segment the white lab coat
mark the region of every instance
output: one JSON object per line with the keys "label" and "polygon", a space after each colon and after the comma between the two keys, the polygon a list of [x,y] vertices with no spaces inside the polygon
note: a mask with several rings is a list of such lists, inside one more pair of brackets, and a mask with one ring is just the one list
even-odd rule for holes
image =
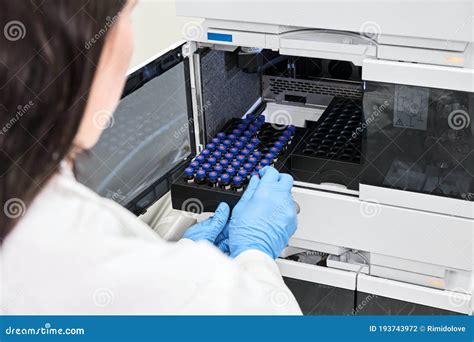
{"label": "white lab coat", "polygon": [[71,172],[63,167],[60,173],[54,176],[27,209],[24,216],[5,240],[0,251],[0,305],[4,314],[282,314],[302,314],[293,296],[284,283],[275,262],[265,254],[256,250],[244,252],[233,260],[208,243],[188,240],[169,242],[163,240],[143,222],[113,201],[102,198],[75,180]]}

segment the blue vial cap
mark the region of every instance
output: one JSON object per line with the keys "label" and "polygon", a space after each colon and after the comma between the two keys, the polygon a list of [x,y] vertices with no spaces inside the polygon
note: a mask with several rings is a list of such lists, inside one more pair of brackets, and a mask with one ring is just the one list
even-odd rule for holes
{"label": "blue vial cap", "polygon": [[252,156],[248,158],[248,162],[253,165],[254,165],[258,162],[257,158],[256,158]]}
{"label": "blue vial cap", "polygon": [[206,157],[210,155],[210,151],[208,149],[204,149],[201,153],[202,156]]}
{"label": "blue vial cap", "polygon": [[218,164],[214,166],[214,172],[215,170],[218,174],[222,173],[223,169],[223,167],[219,164]]}
{"label": "blue vial cap", "polygon": [[260,159],[262,154],[260,151],[254,151],[253,153],[253,157],[257,158],[255,159]]}
{"label": "blue vial cap", "polygon": [[239,149],[243,147],[243,143],[240,141],[236,141],[238,142],[235,142],[234,146]]}
{"label": "blue vial cap", "polygon": [[272,153],[275,157],[279,152],[278,148],[274,147],[271,147],[270,149],[270,153]]}
{"label": "blue vial cap", "polygon": [[243,182],[243,178],[241,176],[237,175],[238,176],[234,176],[233,179],[233,184],[237,186],[242,185]]}
{"label": "blue vial cap", "polygon": [[234,155],[236,155],[238,153],[239,149],[237,147],[233,147],[229,149],[229,152]]}
{"label": "blue vial cap", "polygon": [[243,165],[244,171],[245,169],[248,173],[249,172],[253,169],[253,165],[252,163],[248,163],[248,162]]}
{"label": "blue vial cap", "polygon": [[198,161],[193,161],[189,164],[189,168],[190,167],[194,169],[198,168],[200,164]]}
{"label": "blue vial cap", "polygon": [[232,131],[232,135],[233,134],[237,136],[241,134],[241,130],[239,129],[233,129]]}
{"label": "blue vial cap", "polygon": [[248,115],[246,118],[242,120],[242,122],[244,125],[248,125],[252,120]]}
{"label": "blue vial cap", "polygon": [[280,141],[276,141],[274,144],[274,147],[278,149],[278,150],[282,150],[281,149],[283,145],[284,144]]}
{"label": "blue vial cap", "polygon": [[211,143],[209,143],[206,145],[206,149],[207,149],[211,151],[215,149],[215,144]]}
{"label": "blue vial cap", "polygon": [[239,161],[235,160],[231,162],[232,167],[234,167],[236,169],[240,168],[240,164],[241,164]]}
{"label": "blue vial cap", "polygon": [[245,161],[246,157],[243,155],[238,155],[236,158],[237,161],[241,163]]}
{"label": "blue vial cap", "polygon": [[223,145],[227,147],[231,145],[232,144],[231,140],[227,139],[226,138],[223,142]]}
{"label": "blue vial cap", "polygon": [[287,127],[287,131],[288,129],[293,135],[296,131],[296,127],[294,125],[290,125]]}
{"label": "blue vial cap", "polygon": [[201,179],[205,178],[206,174],[206,171],[202,169],[201,169],[199,170],[198,170],[196,174],[196,178]]}
{"label": "blue vial cap", "polygon": [[261,166],[264,167],[270,165],[270,161],[267,159],[262,159],[260,163]]}
{"label": "blue vial cap", "polygon": [[242,130],[247,126],[242,123],[240,123],[236,126],[237,128],[238,129],[242,131]]}
{"label": "blue vial cap", "polygon": [[201,164],[202,163],[204,162],[206,158],[202,155],[200,155],[196,157],[195,161],[196,161]]}
{"label": "blue vial cap", "polygon": [[221,140],[225,139],[226,135],[224,132],[221,132],[217,133],[217,138],[219,138]]}
{"label": "blue vial cap", "polygon": [[270,160],[270,161],[274,159],[274,155],[271,153],[266,153],[264,157],[266,158],[264,159]]}
{"label": "blue vial cap", "polygon": [[250,138],[253,134],[251,131],[247,130],[248,131],[244,131],[243,134],[245,137]]}
{"label": "blue vial cap", "polygon": [[235,156],[231,153],[226,153],[224,156],[224,158],[228,160],[232,160],[234,157]]}
{"label": "blue vial cap", "polygon": [[218,144],[219,146],[220,140],[219,138],[212,138],[212,140],[211,140],[213,144],[217,146]]}
{"label": "blue vial cap", "polygon": [[252,151],[253,149],[254,151],[254,144],[252,143],[247,143],[245,147],[247,149]]}
{"label": "blue vial cap", "polygon": [[286,129],[287,130],[283,131],[282,135],[283,133],[283,137],[284,136],[288,138],[292,136],[292,132],[290,130]]}
{"label": "blue vial cap", "polygon": [[259,173],[256,171],[252,171],[250,174],[250,178],[253,178],[251,177],[255,176],[259,177]]}
{"label": "blue vial cap", "polygon": [[221,178],[221,182],[228,183],[230,180],[230,175],[227,173],[223,173],[225,174],[222,174],[220,178]]}
{"label": "blue vial cap", "polygon": [[217,147],[217,151],[222,152],[220,153],[225,153],[227,149],[224,145],[220,145]]}
{"label": "blue vial cap", "polygon": [[250,150],[246,148],[245,148],[241,150],[241,154],[245,156],[248,156],[250,154]]}
{"label": "blue vial cap", "polygon": [[257,145],[260,143],[260,140],[257,138],[252,138],[251,141],[252,145],[253,143],[255,147]]}
{"label": "blue vial cap", "polygon": [[265,122],[265,116],[263,115],[259,115],[256,119],[257,122]]}
{"label": "blue vial cap", "polygon": [[191,177],[194,175],[194,169],[190,167],[186,168],[185,167],[184,173],[186,176]]}
{"label": "blue vial cap", "polygon": [[247,142],[248,140],[249,139],[245,136],[241,136],[239,139],[239,141],[243,143],[243,144]]}
{"label": "blue vial cap", "polygon": [[215,159],[220,159],[221,157],[221,155],[222,153],[218,151],[216,151],[212,153],[213,157],[217,158]]}
{"label": "blue vial cap", "polygon": [[241,169],[238,171],[238,175],[242,177],[242,178],[246,178],[248,174],[248,172],[246,170],[242,169]]}
{"label": "blue vial cap", "polygon": [[215,165],[217,161],[215,157],[209,157],[207,161],[209,164],[214,165]]}
{"label": "blue vial cap", "polygon": [[208,173],[208,177],[210,181],[217,181],[218,175],[219,174],[215,171],[212,171]]}
{"label": "blue vial cap", "polygon": [[248,130],[253,133],[255,133],[257,130],[258,129],[257,126],[253,125],[255,124],[251,124],[248,126]]}
{"label": "blue vial cap", "polygon": [[211,169],[211,164],[209,163],[205,163],[203,164],[202,165],[202,170],[207,171]]}
{"label": "blue vial cap", "polygon": [[230,166],[226,169],[226,173],[230,174],[228,175],[233,175],[235,172],[235,168],[231,166]]}
{"label": "blue vial cap", "polygon": [[237,138],[238,137],[234,134],[230,134],[228,137],[229,140],[231,141],[235,141]]}
{"label": "blue vial cap", "polygon": [[283,143],[287,141],[288,139],[286,136],[282,135],[278,137],[279,138],[277,139]]}
{"label": "blue vial cap", "polygon": [[256,170],[259,171],[262,169],[263,169],[264,166],[260,165],[258,165],[257,167],[256,165]]}
{"label": "blue vial cap", "polygon": [[229,162],[227,159],[221,159],[220,164],[223,168],[226,168],[228,166]]}

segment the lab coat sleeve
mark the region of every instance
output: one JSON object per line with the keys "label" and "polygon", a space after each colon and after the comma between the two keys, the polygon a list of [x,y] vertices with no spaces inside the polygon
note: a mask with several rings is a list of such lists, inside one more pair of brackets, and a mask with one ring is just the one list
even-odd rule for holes
{"label": "lab coat sleeve", "polygon": [[114,303],[108,307],[102,308],[101,312],[113,314],[121,313],[154,314],[220,314],[259,315],[263,314],[300,315],[301,311],[293,295],[284,283],[275,261],[265,254],[256,250],[248,250],[233,260],[207,242],[195,242],[184,239],[176,243],[162,242],[159,246],[144,245],[128,246],[119,257],[111,259],[101,265],[99,278],[103,278],[109,285],[109,289],[114,295]]}

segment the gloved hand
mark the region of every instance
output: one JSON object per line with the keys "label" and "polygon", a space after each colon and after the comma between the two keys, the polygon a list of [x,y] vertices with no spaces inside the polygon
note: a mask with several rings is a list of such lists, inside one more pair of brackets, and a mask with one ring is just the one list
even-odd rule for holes
{"label": "gloved hand", "polygon": [[207,219],[192,226],[184,233],[183,237],[195,241],[200,241],[205,240],[210,242],[214,244],[218,235],[222,233],[223,230],[227,223],[230,213],[230,209],[228,205],[224,203],[220,203],[213,216]]}
{"label": "gloved hand", "polygon": [[228,243],[231,257],[235,257],[247,250],[254,249],[260,250],[275,259],[279,256],[296,230],[297,224],[297,212],[291,194],[293,179],[290,175],[280,173],[272,167],[266,167],[260,171],[261,179],[251,180],[249,193],[242,197],[243,204],[237,206],[232,213],[232,217],[228,225]]}
{"label": "gloved hand", "polygon": [[[242,195],[241,198],[233,209],[232,212],[232,216],[235,217],[239,216],[244,210],[248,202],[252,197],[259,183],[259,177],[255,176],[251,178],[251,179],[245,191]],[[215,245],[224,253],[230,255],[229,240],[229,224],[227,224],[222,232],[218,236],[215,241]]]}

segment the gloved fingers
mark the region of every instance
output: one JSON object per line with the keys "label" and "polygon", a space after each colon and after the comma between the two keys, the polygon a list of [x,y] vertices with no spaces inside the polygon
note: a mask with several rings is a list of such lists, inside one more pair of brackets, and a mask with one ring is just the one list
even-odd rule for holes
{"label": "gloved fingers", "polygon": [[289,191],[292,189],[293,185],[293,178],[291,175],[282,173],[280,175],[279,184],[281,189]]}
{"label": "gloved fingers", "polygon": [[[219,233],[221,233],[224,229],[226,225],[229,218],[230,212],[230,208],[227,203],[223,202],[221,202],[217,208],[214,214],[210,219],[214,227],[219,228]],[[216,236],[217,238],[217,233]]]}
{"label": "gloved fingers", "polygon": [[230,240],[226,239],[222,241],[216,246],[225,254],[229,254],[230,252],[229,244],[228,241]]}
{"label": "gloved fingers", "polygon": [[239,202],[247,202],[253,195],[258,185],[260,180],[259,177],[255,176],[252,176],[248,185]]}
{"label": "gloved fingers", "polygon": [[265,167],[259,171],[260,177],[261,175],[260,184],[266,184],[276,182],[280,179],[280,174],[275,168],[268,166]]}
{"label": "gloved fingers", "polygon": [[215,240],[214,244],[217,246],[223,241],[226,239],[228,239],[229,235],[228,228],[228,224],[226,224],[226,225],[222,231],[220,232]]}

